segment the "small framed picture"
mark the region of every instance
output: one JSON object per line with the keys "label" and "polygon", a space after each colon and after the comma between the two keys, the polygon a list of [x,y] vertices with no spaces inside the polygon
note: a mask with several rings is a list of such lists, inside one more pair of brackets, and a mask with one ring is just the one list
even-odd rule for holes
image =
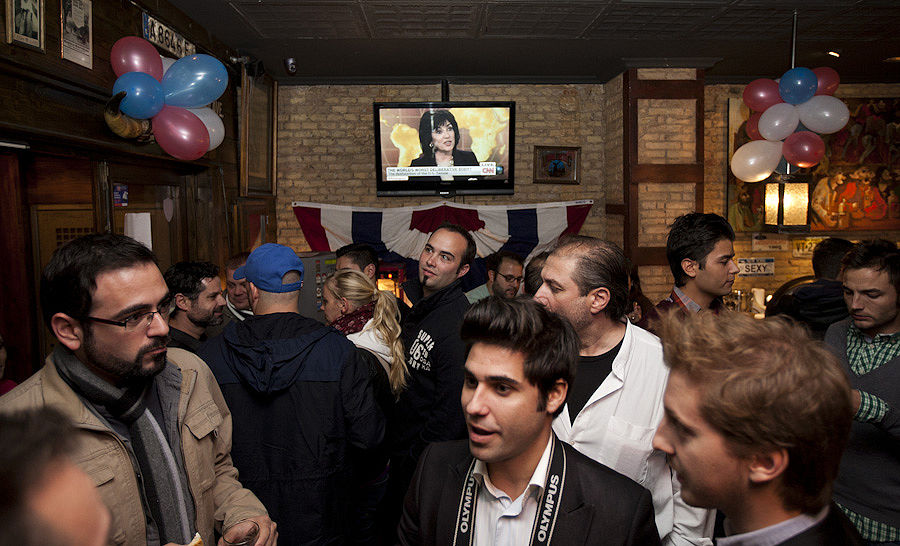
{"label": "small framed picture", "polygon": [[6,0],[7,42],[35,49],[43,52],[45,48],[44,43],[45,36],[44,31],[44,0]]}
{"label": "small framed picture", "polygon": [[534,146],[534,174],[533,179],[534,183],[555,184],[580,184],[580,147],[538,146]]}
{"label": "small framed picture", "polygon": [[90,69],[92,68],[92,0],[61,0],[61,54],[63,58]]}

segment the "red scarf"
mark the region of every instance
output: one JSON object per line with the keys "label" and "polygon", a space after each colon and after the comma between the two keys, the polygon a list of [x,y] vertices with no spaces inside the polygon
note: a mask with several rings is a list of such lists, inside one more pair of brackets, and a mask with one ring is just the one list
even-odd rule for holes
{"label": "red scarf", "polygon": [[366,323],[373,317],[375,302],[371,302],[350,313],[343,315],[334,321],[331,325],[345,335],[356,333],[362,330]]}

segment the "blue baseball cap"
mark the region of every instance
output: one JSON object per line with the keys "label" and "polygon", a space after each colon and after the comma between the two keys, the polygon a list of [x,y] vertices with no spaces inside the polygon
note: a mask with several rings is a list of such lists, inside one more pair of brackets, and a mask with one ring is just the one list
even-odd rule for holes
{"label": "blue baseball cap", "polygon": [[[236,269],[233,276],[237,280],[246,278],[262,291],[273,293],[283,293],[296,291],[301,288],[304,271],[302,262],[295,252],[289,247],[273,243],[266,243],[253,251],[248,258],[246,264]],[[282,277],[290,271],[297,271],[300,275],[300,282],[282,284]]]}

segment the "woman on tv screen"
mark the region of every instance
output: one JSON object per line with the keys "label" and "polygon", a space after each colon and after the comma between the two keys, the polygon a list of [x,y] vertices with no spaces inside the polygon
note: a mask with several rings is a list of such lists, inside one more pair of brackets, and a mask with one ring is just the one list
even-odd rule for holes
{"label": "woman on tv screen", "polygon": [[[419,139],[423,151],[419,157],[411,161],[410,167],[420,167],[437,166],[441,167],[464,166],[479,166],[479,161],[473,152],[457,149],[460,138],[460,132],[456,119],[449,110],[429,110],[422,115],[419,125]],[[453,180],[453,176],[442,176],[440,179]],[[409,177],[422,180],[426,177]]]}

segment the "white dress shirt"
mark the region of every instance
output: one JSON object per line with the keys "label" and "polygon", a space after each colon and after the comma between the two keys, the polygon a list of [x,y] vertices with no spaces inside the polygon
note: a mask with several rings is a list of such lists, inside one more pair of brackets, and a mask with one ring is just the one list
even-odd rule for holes
{"label": "white dress shirt", "polygon": [[474,527],[475,535],[474,546],[511,545],[525,545],[529,544],[541,496],[545,487],[549,466],[553,435],[551,434],[541,458],[522,494],[514,500],[493,485],[488,474],[487,464],[480,460],[476,460],[472,475],[483,485],[479,488]]}

